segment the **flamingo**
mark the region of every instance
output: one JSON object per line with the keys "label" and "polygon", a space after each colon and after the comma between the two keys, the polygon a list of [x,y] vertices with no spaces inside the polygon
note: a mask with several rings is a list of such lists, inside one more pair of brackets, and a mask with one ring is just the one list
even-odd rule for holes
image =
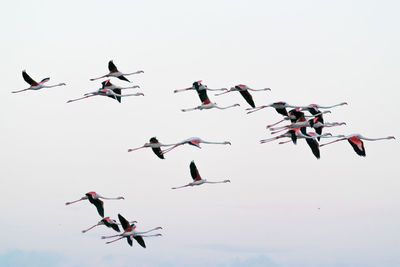
{"label": "flamingo", "polygon": [[216,104],[217,103],[212,103],[208,101],[203,102],[202,105],[195,107],[196,108],[181,109],[182,112],[192,111],[197,110],[210,109],[214,108],[221,109],[226,109],[238,106],[241,106],[238,104],[234,104],[229,106],[221,107]]}
{"label": "flamingo", "polygon": [[231,142],[227,141],[220,142],[206,141],[198,137],[191,137],[173,145],[173,146],[169,148],[164,150],[162,153],[164,154],[179,146],[186,144],[187,144],[200,148],[200,143],[209,144],[218,144],[227,145],[231,145]]}
{"label": "flamingo", "polygon": [[190,165],[190,169],[191,175],[194,181],[186,185],[177,187],[173,187],[172,189],[176,189],[185,187],[192,186],[200,185],[206,183],[214,184],[219,183],[225,183],[229,182],[230,184],[230,180],[226,180],[214,182],[207,181],[206,179],[202,179],[194,162],[195,161],[191,161]]}
{"label": "flamingo", "polygon": [[[312,139],[320,137],[321,138],[335,138],[335,137],[339,138],[344,137],[344,135],[340,135],[334,136],[333,137],[331,133],[327,133],[320,135],[316,134],[312,136],[306,135],[300,131],[296,131],[292,129],[282,134],[271,138],[260,140],[261,145],[262,144],[276,140],[283,138],[291,138],[293,139],[293,136],[295,136],[297,140],[297,138],[307,138]],[[284,144],[289,142],[293,140],[291,140],[282,142],[278,143],[280,144]]]}
{"label": "flamingo", "polygon": [[110,60],[108,64],[108,68],[110,72],[107,74],[97,78],[95,78],[89,79],[92,81],[103,78],[108,77],[115,77],[121,80],[123,80],[129,82],[130,82],[125,76],[142,73],[145,71],[141,70],[131,73],[123,73],[119,71],[113,62],[113,60]]}
{"label": "flamingo", "polygon": [[104,239],[116,237],[120,237],[116,239],[105,243],[109,244],[124,238],[127,238],[127,242],[131,247],[133,245],[132,240],[134,239],[144,248],[146,248],[145,241],[144,243],[143,237],[157,236],[161,236],[161,234],[147,235],[143,235],[151,231],[163,229],[161,228],[163,227],[157,227],[144,232],[138,232],[134,229],[136,229],[136,225],[134,224],[130,224],[122,215],[118,214],[118,217],[121,224],[124,230],[125,231],[121,234],[110,236],[103,236],[100,238]]}
{"label": "flamingo", "polygon": [[[304,138],[306,141],[312,152],[317,159],[321,158],[320,157],[319,142],[318,144],[317,138],[322,138],[343,137],[343,135],[333,136],[329,133],[322,135],[318,135],[312,132],[309,132],[304,134],[302,133],[296,137]],[[290,142],[290,140],[288,141],[281,142],[278,144],[284,144]]]}
{"label": "flamingo", "polygon": [[[331,127],[345,125],[347,124],[344,122],[336,122],[328,123],[314,122],[314,120],[310,120],[308,121],[304,121],[293,123],[289,125],[273,128],[268,128],[272,131],[274,131],[270,133],[273,134],[280,132],[284,130],[296,128],[307,127],[311,127],[315,129],[319,129],[325,127]],[[316,133],[320,135],[322,133]]]}
{"label": "flamingo", "polygon": [[285,120],[289,120],[293,123],[300,121],[305,121],[305,118],[309,118],[310,117],[314,118],[317,116],[321,116],[322,118],[322,114],[329,113],[331,113],[331,111],[326,111],[314,114],[315,115],[305,115],[304,112],[300,111],[300,108],[297,108],[293,109],[288,112],[288,116],[286,116],[281,120],[277,122],[266,126],[267,129],[272,127],[285,121]]}
{"label": "flamingo", "polygon": [[102,89],[101,87],[98,91],[96,91],[89,93],[84,94],[84,96],[80,98],[69,100],[66,102],[69,103],[74,102],[80,100],[99,95],[102,96],[106,96],[114,99],[121,103],[121,97],[134,96],[144,96],[144,94],[139,92],[140,93],[128,94],[122,95],[121,93],[121,89],[125,89],[126,88],[108,89],[104,88],[105,87],[104,84]]}
{"label": "flamingo", "polygon": [[[85,230],[82,230],[82,233],[85,233],[90,230],[100,225],[105,225],[106,227],[114,229],[115,231],[120,232],[118,225],[120,225],[120,223],[117,223],[114,219],[110,219],[110,217],[105,217],[96,224]],[[129,223],[137,223],[137,221],[132,221]]]}
{"label": "flamingo", "polygon": [[351,134],[330,142],[329,143],[321,144],[320,147],[330,144],[340,141],[345,140],[347,140],[353,148],[356,153],[360,156],[366,156],[365,147],[364,149],[364,144],[361,140],[373,141],[389,139],[395,139],[395,137],[393,136],[384,137],[380,138],[367,138],[359,134]]}
{"label": "flamingo", "polygon": [[[324,109],[329,108],[337,107],[338,106],[347,105],[347,102],[341,102],[341,103],[329,106],[323,106],[315,104],[311,104],[307,106],[304,110],[308,110],[311,114],[315,115],[320,114],[316,117],[318,118],[314,121],[317,122],[324,123],[324,121],[321,113],[319,109],[320,108]],[[320,135],[322,132],[322,126],[321,128],[317,128],[315,129],[316,133]],[[319,141],[320,141],[319,137],[318,140]]]}
{"label": "flamingo", "polygon": [[104,203],[99,199],[116,200],[120,200],[125,198],[121,196],[113,198],[104,197],[95,192],[87,192],[81,199],[74,201],[70,202],[66,202],[65,205],[69,205],[75,203],[79,201],[86,200],[88,199],[90,203],[91,203],[96,206],[97,210],[99,215],[104,218]]}
{"label": "flamingo", "polygon": [[105,81],[104,81],[100,84],[102,84],[102,89],[107,89],[111,90],[120,89],[127,89],[136,88],[140,88],[140,86],[139,85],[135,85],[127,87],[123,87],[117,86],[111,83],[109,79]]}
{"label": "flamingo", "polygon": [[255,104],[251,94],[247,91],[262,91],[271,90],[270,88],[258,89],[252,89],[245,85],[241,84],[231,87],[231,88],[225,92],[217,94],[214,95],[217,96],[231,92],[238,91],[243,97],[249,105],[253,108],[255,108]]}
{"label": "flamingo", "polygon": [[137,148],[129,149],[128,148],[128,152],[131,152],[142,148],[151,147],[155,155],[161,159],[164,159],[164,157],[161,147],[166,146],[173,146],[176,144],[163,144],[158,141],[156,137],[152,137],[151,139],[150,137],[149,143],[146,143],[142,146]]}
{"label": "flamingo", "polygon": [[212,89],[208,88],[207,85],[203,85],[201,80],[193,82],[192,86],[187,88],[174,90],[174,93],[183,92],[189,90],[196,90],[202,102],[207,98],[208,98],[206,90],[213,91],[226,91],[227,89],[228,88]]}
{"label": "flamingo", "polygon": [[44,88],[50,88],[59,86],[63,86],[67,85],[64,83],[60,83],[55,85],[47,86],[43,84],[47,82],[51,79],[50,78],[46,78],[42,79],[39,83],[32,79],[26,72],[26,70],[23,70],[22,73],[23,79],[31,86],[28,88],[16,91],[12,91],[12,93],[17,93],[29,90],[38,90]]}
{"label": "flamingo", "polygon": [[252,108],[248,108],[245,110],[250,110],[246,113],[249,114],[255,112],[268,107],[272,107],[280,114],[284,116],[288,116],[288,114],[286,108],[306,108],[302,106],[293,106],[286,103],[286,102],[281,101],[279,102],[275,102],[267,105],[263,105],[258,107]]}

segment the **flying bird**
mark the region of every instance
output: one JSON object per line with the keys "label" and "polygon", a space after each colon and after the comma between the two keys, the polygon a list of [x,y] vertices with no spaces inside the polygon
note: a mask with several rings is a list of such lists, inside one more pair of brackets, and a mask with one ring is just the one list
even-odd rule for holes
{"label": "flying bird", "polygon": [[134,245],[133,244],[133,239],[135,239],[143,248],[147,248],[145,243],[143,237],[157,236],[161,236],[161,234],[143,235],[145,234],[155,230],[159,230],[163,228],[161,227],[157,227],[144,232],[138,232],[134,229],[136,229],[136,225],[134,224],[130,224],[122,215],[118,214],[118,217],[122,227],[123,227],[124,231],[122,234],[115,235],[111,236],[103,236],[100,238],[104,239],[116,237],[119,237],[116,239],[105,243],[109,244],[124,238],[127,238],[127,241],[130,246]]}
{"label": "flying bird", "polygon": [[69,205],[78,202],[78,201],[87,200],[95,206],[97,210],[99,215],[104,218],[104,202],[99,199],[102,198],[100,199],[113,200],[120,200],[125,198],[121,196],[113,198],[104,197],[95,192],[87,192],[81,199],[74,201],[70,202],[66,202],[65,205]]}
{"label": "flying bird", "polygon": [[207,85],[203,85],[201,80],[193,82],[192,86],[187,88],[174,90],[174,93],[182,92],[190,90],[196,90],[196,91],[198,94],[201,101],[202,103],[206,99],[208,98],[206,90],[207,91],[226,91],[227,89],[228,88],[212,89],[207,87]]}
{"label": "flying bird", "polygon": [[176,144],[164,144],[160,143],[156,137],[152,137],[151,139],[150,137],[149,143],[146,143],[142,146],[137,148],[129,149],[128,148],[128,152],[131,152],[140,149],[148,147],[152,148],[152,150],[156,156],[160,158],[160,159],[164,159],[163,150],[162,152],[161,147],[168,146],[173,146]]}
{"label": "flying bird", "polygon": [[173,187],[172,189],[184,188],[184,187],[200,185],[206,183],[214,184],[219,183],[225,183],[230,182],[230,180],[226,180],[214,182],[208,181],[206,179],[202,179],[194,162],[195,161],[191,161],[190,166],[190,170],[193,181],[193,182],[190,183],[186,185],[177,187]]}
{"label": "flying bird", "polygon": [[[105,217],[97,223],[98,224],[92,226],[85,230],[82,230],[82,233],[85,233],[90,230],[97,226],[104,225],[109,228],[111,228],[118,232],[120,232],[119,226],[117,226],[121,224],[119,223],[117,223],[114,219],[110,219],[110,217]],[[137,223],[137,221],[132,221],[129,223]]]}
{"label": "flying bird", "polygon": [[108,64],[108,68],[110,72],[107,74],[97,78],[95,78],[89,79],[92,81],[103,78],[108,77],[115,77],[121,80],[123,80],[129,82],[130,82],[125,76],[142,73],[144,73],[145,72],[141,70],[131,73],[123,73],[119,71],[113,62],[113,60],[110,60]]}
{"label": "flying bird", "polygon": [[17,93],[29,90],[38,90],[44,88],[50,88],[59,86],[63,86],[67,85],[65,83],[61,83],[54,85],[49,86],[43,85],[50,80],[50,78],[46,78],[42,79],[39,83],[34,80],[27,74],[25,70],[23,70],[22,73],[24,80],[31,86],[28,88],[16,91],[12,91],[12,93]]}
{"label": "flying bird", "polygon": [[241,106],[238,104],[234,104],[229,106],[221,107],[216,104],[218,103],[213,103],[206,101],[202,103],[203,104],[194,108],[181,109],[182,112],[192,111],[197,110],[210,109],[214,108],[221,109],[226,109],[238,106]]}
{"label": "flying bird", "polygon": [[271,90],[270,88],[258,89],[252,89],[245,85],[241,84],[232,87],[227,91],[222,93],[216,94],[214,95],[217,96],[231,92],[238,91],[243,97],[249,105],[253,108],[255,108],[255,104],[251,94],[247,91],[262,91]]}
{"label": "flying bird", "polygon": [[120,103],[121,103],[121,97],[134,96],[144,96],[144,94],[142,93],[126,94],[122,95],[122,89],[133,88],[137,87],[138,86],[134,86],[125,88],[120,88],[116,87],[115,89],[109,89],[105,87],[109,86],[106,84],[110,84],[112,83],[107,83],[107,81],[106,81],[102,83],[102,88],[101,88],[96,91],[89,93],[84,94],[84,96],[80,98],[74,99],[67,101],[67,103],[69,103],[84,99],[95,96],[106,96],[116,100]]}
{"label": "flying bird", "polygon": [[258,107],[253,108],[249,108],[245,109],[248,110],[247,114],[249,114],[260,110],[265,108],[270,107],[274,108],[278,113],[284,116],[288,117],[288,113],[286,109],[287,108],[304,108],[306,107],[298,106],[293,106],[286,103],[286,102],[281,101],[279,102],[275,102],[267,105],[263,105]]}
{"label": "flying bird", "polygon": [[220,142],[206,141],[198,137],[191,137],[175,144],[172,144],[173,146],[163,151],[162,154],[164,154],[179,146],[186,144],[187,144],[200,148],[200,143],[209,144],[216,144],[227,145],[231,145],[231,142],[227,141]]}
{"label": "flying bird", "polygon": [[345,136],[343,137],[328,143],[322,144],[321,143],[320,147],[334,143],[340,141],[347,140],[353,148],[356,153],[360,156],[366,156],[366,154],[363,141],[361,140],[374,141],[388,139],[395,139],[395,137],[393,136],[384,137],[380,138],[367,138],[359,134],[350,134],[352,135]]}

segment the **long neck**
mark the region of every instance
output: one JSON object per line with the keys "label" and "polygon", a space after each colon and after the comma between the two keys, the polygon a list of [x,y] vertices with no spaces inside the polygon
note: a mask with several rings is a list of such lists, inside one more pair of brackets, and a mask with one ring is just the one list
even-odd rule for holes
{"label": "long neck", "polygon": [[46,88],[50,88],[65,85],[62,83],[58,83],[60,84],[52,85],[47,85],[49,86],[44,85],[41,87]]}
{"label": "long neck", "polygon": [[138,85],[133,85],[135,86],[123,87],[118,87],[118,89],[127,89],[136,88],[140,88],[140,86]]}
{"label": "long neck", "polygon": [[184,91],[191,90],[195,90],[195,88],[193,87],[188,87],[190,88],[178,89],[174,90],[174,93],[183,92]]}
{"label": "long neck", "polygon": [[148,237],[161,236],[161,234],[153,234],[149,235],[142,235],[142,237]]}
{"label": "long neck", "polygon": [[98,194],[97,193],[97,197],[100,198],[110,200],[117,200],[124,199],[121,197],[110,197],[112,198],[108,197],[105,197]]}
{"label": "long neck", "polygon": [[136,232],[136,234],[142,234],[149,233],[149,232],[161,229],[160,227],[156,227],[147,231],[141,232]]}
{"label": "long neck", "polygon": [[224,107],[215,106],[216,108],[221,109],[226,109],[231,108],[239,105],[237,104],[233,104],[235,105],[232,105]]}
{"label": "long neck", "polygon": [[110,75],[107,74],[96,78],[89,79],[92,81],[107,77]]}
{"label": "long neck", "polygon": [[269,91],[272,89],[268,88],[258,89],[247,88],[247,90],[254,91],[265,91],[269,90]]}
{"label": "long neck", "polygon": [[201,141],[201,143],[210,144],[226,144],[226,142],[218,142],[206,141],[202,140],[204,141]]}
{"label": "long neck", "polygon": [[207,181],[207,179],[204,183],[216,184],[217,183],[226,183],[227,181],[226,180],[222,181]]}
{"label": "long neck", "polygon": [[386,140],[384,139],[394,139],[394,138],[390,136],[388,137],[375,138],[371,138],[361,137],[360,139],[366,140],[369,141]]}
{"label": "long neck", "polygon": [[114,94],[117,96],[123,97],[132,96],[142,96],[145,94],[141,93],[136,93],[132,94],[128,94],[122,95]]}
{"label": "long neck", "polygon": [[130,75],[142,73],[144,72],[140,70],[135,72],[123,74],[124,75]]}
{"label": "long neck", "polygon": [[327,108],[331,108],[344,105],[348,105],[346,104],[348,103],[345,102],[341,103],[329,106],[323,106],[317,105],[317,108],[325,108],[323,109]]}

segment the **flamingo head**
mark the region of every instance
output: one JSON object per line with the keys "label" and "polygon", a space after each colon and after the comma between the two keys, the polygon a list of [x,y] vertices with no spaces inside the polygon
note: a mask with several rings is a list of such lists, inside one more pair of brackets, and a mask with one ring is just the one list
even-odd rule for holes
{"label": "flamingo head", "polygon": [[231,142],[227,141],[225,141],[224,144],[231,145]]}
{"label": "flamingo head", "polygon": [[120,196],[116,199],[122,200],[120,199],[124,200],[125,198],[122,196]]}
{"label": "flamingo head", "polygon": [[240,104],[235,104],[232,106],[240,106]]}
{"label": "flamingo head", "polygon": [[348,105],[348,103],[347,102],[344,102],[340,103],[340,105]]}
{"label": "flamingo head", "polygon": [[65,86],[67,84],[63,83],[59,83],[60,86]]}
{"label": "flamingo head", "polygon": [[138,94],[137,92],[138,97],[139,95],[144,96],[144,93],[139,92]]}
{"label": "flamingo head", "polygon": [[397,139],[393,136],[388,136],[387,139]]}
{"label": "flamingo head", "polygon": [[225,183],[230,182],[228,183],[232,182],[228,179],[223,181]]}

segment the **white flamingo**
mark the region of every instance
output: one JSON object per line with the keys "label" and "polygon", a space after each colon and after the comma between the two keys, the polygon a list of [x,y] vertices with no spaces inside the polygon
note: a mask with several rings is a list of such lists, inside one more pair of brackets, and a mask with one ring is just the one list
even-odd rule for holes
{"label": "white flamingo", "polygon": [[144,73],[144,71],[142,70],[130,73],[123,73],[119,71],[113,62],[113,60],[110,60],[108,64],[108,68],[110,72],[108,74],[95,78],[89,79],[92,81],[103,78],[108,77],[115,77],[121,80],[127,81],[130,82],[125,76],[142,73]]}
{"label": "white flamingo", "polygon": [[16,91],[12,91],[12,93],[17,93],[29,90],[38,90],[44,88],[50,88],[59,86],[63,86],[67,85],[65,83],[61,83],[54,85],[47,85],[49,86],[43,85],[50,80],[50,78],[46,78],[42,79],[39,83],[34,80],[27,74],[25,70],[23,70],[22,73],[24,80],[31,86],[28,88]]}
{"label": "white flamingo", "polygon": [[202,179],[194,162],[195,161],[191,161],[190,166],[190,170],[193,181],[193,182],[190,183],[186,185],[177,187],[173,187],[172,189],[177,189],[186,187],[190,186],[194,186],[201,185],[205,183],[215,184],[220,183],[226,183],[231,181],[229,180],[218,181],[214,182],[205,180],[207,179]]}
{"label": "white flamingo", "polygon": [[146,248],[146,245],[143,239],[143,237],[157,236],[161,236],[161,234],[143,235],[145,234],[155,230],[159,230],[163,228],[161,227],[157,227],[144,232],[139,232],[134,229],[136,229],[136,225],[134,224],[130,224],[122,215],[118,214],[118,217],[122,227],[123,227],[124,231],[122,234],[115,235],[111,236],[103,236],[100,238],[105,239],[116,237],[119,237],[116,239],[105,243],[109,244],[117,241],[121,239],[126,238],[129,245],[131,246],[133,245],[132,240],[134,239],[144,248]]}
{"label": "white flamingo", "polygon": [[227,145],[231,145],[231,142],[227,141],[220,142],[210,141],[206,141],[198,137],[191,137],[175,144],[172,144],[173,146],[163,151],[162,154],[164,154],[174,149],[179,146],[186,144],[187,144],[200,148],[200,143],[209,144],[216,144]]}

